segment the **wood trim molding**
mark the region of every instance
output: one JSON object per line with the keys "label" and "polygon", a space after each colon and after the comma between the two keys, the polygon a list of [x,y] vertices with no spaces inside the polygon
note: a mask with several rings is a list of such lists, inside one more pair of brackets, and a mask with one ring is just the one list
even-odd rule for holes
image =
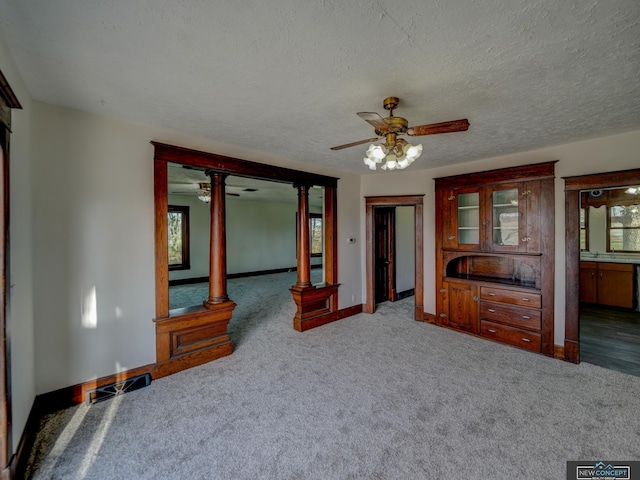
{"label": "wood trim molding", "polygon": [[366,254],[365,302],[363,306],[363,313],[375,313],[375,285],[374,262],[374,207],[415,206],[415,218],[414,222],[415,234],[415,280],[414,284],[415,296],[414,319],[422,322],[424,314],[424,279],[423,204],[424,193],[419,195],[384,196],[371,196],[365,197],[365,242]]}
{"label": "wood trim molding", "polygon": [[436,315],[434,314],[425,312],[423,315],[423,321],[427,323],[436,324]]}
{"label": "wood trim molding", "polygon": [[235,158],[213,153],[209,153],[153,141],[151,143],[155,148],[154,159],[166,162],[172,162],[194,166],[205,167],[211,170],[232,175],[251,176],[249,177],[300,184],[316,185],[326,187],[337,187],[337,178],[311,173]]}
{"label": "wood trim molding", "polygon": [[558,160],[553,161],[491,170],[475,173],[435,178],[436,188],[460,188],[479,185],[480,184],[493,184],[517,182],[524,178],[528,181],[548,178],[555,179],[555,164]]}
{"label": "wood trim molding", "polygon": [[36,396],[37,412],[42,415],[51,413],[86,402],[86,393],[101,387],[149,373],[153,379],[157,378],[155,364],[147,365],[110,375],[105,376],[89,381],[63,388]]}
{"label": "wood trim molding", "polygon": [[562,360],[564,360],[564,355],[565,357],[564,351],[564,347],[560,345],[554,345],[554,358]]}
{"label": "wood trim molding", "polygon": [[199,307],[175,316],[155,320],[156,330],[156,374],[158,378],[232,354],[232,345],[227,328],[236,304],[232,300],[206,307]]}
{"label": "wood trim molding", "polygon": [[169,280],[168,276],[169,272],[168,259],[168,237],[167,233],[168,225],[168,168],[166,162],[154,160],[154,190],[155,212],[155,297],[156,317],[163,318],[169,316]]}
{"label": "wood trim molding", "polygon": [[611,188],[640,184],[640,169],[627,170],[580,176],[564,177],[565,185],[565,278],[566,290],[565,313],[565,327],[564,360],[578,364],[580,360],[579,317],[579,286],[576,280],[579,276],[580,249],[579,242],[580,226],[579,228],[580,190]]}
{"label": "wood trim molding", "polygon": [[361,313],[362,313],[362,304],[358,304],[343,309],[317,316],[300,321],[298,327],[295,329],[301,332],[305,331],[339,320]]}

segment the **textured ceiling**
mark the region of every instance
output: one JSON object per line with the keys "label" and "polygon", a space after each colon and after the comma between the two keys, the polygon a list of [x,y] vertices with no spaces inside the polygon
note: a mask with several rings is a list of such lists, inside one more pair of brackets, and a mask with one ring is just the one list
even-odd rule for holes
{"label": "textured ceiling", "polygon": [[467,132],[421,137],[425,153],[411,168],[424,168],[478,159],[640,129],[640,2],[636,0],[481,0],[461,2],[446,0],[326,0],[322,1],[278,0],[0,0],[0,33],[35,100],[162,127],[273,155],[360,173],[369,173],[362,161],[365,145],[334,152],[328,147],[373,137],[373,128],[356,116],[357,111],[375,111],[384,115],[382,99],[396,95],[401,101],[396,113],[415,125],[468,118],[472,127]]}
{"label": "textured ceiling", "polygon": [[[228,176],[225,180],[225,191],[229,196],[228,201],[251,201],[285,203],[298,203],[297,189],[293,188],[293,184],[235,176]],[[168,163],[168,192],[175,195],[193,197],[197,196],[201,191],[199,183],[210,183],[210,178],[201,170],[172,163]],[[324,187],[314,187],[309,190],[309,204],[314,207],[322,208],[324,196]]]}

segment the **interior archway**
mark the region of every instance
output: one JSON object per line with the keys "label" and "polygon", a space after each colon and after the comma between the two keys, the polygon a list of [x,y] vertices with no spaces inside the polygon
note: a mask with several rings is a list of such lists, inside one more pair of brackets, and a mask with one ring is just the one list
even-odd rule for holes
{"label": "interior archway", "polygon": [[580,199],[580,190],[586,190],[619,187],[631,184],[640,184],[640,169],[570,177],[564,177],[565,183],[565,276],[566,291],[565,310],[565,327],[564,360],[579,364],[580,358],[579,317],[579,283],[575,280],[579,278],[580,260],[580,227],[579,223]]}

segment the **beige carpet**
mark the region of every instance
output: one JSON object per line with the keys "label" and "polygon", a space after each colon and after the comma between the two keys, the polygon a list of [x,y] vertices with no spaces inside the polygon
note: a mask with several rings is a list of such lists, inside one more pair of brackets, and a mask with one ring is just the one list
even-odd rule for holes
{"label": "beige carpet", "polygon": [[640,456],[640,378],[584,364],[577,366],[412,320],[413,298],[381,305],[375,315],[360,314],[301,334],[291,328],[294,306],[287,289],[295,278],[286,274],[230,281],[229,295],[239,303],[230,327],[236,348],[229,357],[156,381],[148,387],[93,406],[76,406],[44,420],[33,458],[33,479],[300,479],[565,479],[567,460],[637,460]]}

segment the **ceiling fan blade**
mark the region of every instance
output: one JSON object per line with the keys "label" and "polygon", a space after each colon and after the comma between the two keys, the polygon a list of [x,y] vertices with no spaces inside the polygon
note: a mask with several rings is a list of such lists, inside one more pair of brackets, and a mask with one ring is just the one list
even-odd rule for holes
{"label": "ceiling fan blade", "polygon": [[378,113],[372,112],[358,112],[357,115],[364,120],[370,124],[376,129],[376,133],[380,132],[384,134],[388,132],[390,127],[382,117]]}
{"label": "ceiling fan blade", "polygon": [[331,146],[331,150],[339,150],[359,145],[363,144],[368,143],[374,142],[378,140],[378,137],[373,137],[375,138],[372,138],[355,142],[338,146],[332,147]]}
{"label": "ceiling fan blade", "polygon": [[418,136],[438,134],[465,131],[469,129],[469,123],[467,119],[460,119],[457,120],[411,127],[407,129],[406,134],[410,136]]}

